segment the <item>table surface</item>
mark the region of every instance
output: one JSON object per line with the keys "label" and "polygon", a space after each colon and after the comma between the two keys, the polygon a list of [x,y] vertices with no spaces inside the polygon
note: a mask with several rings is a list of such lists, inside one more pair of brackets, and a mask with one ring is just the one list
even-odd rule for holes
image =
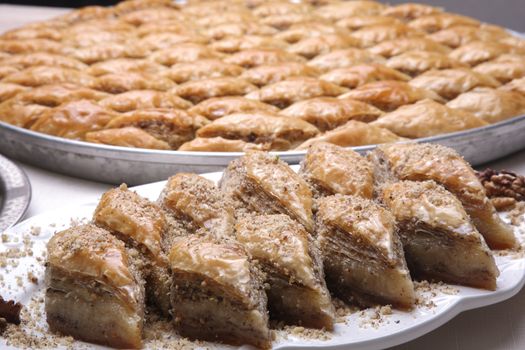
{"label": "table surface", "polygon": [[[411,349],[432,349],[520,350],[525,349],[525,306],[525,288],[514,297],[502,303],[480,309],[464,312],[448,323],[436,330],[411,342],[392,348],[392,350]],[[112,186],[106,184],[83,180],[54,173],[28,165],[19,163],[26,172],[32,184],[33,198],[25,217],[30,217],[47,211],[79,205],[88,202],[96,201],[104,191]],[[31,22],[47,19],[67,11],[66,9],[7,5],[0,5],[0,32]],[[525,174],[525,150],[487,165],[496,169],[506,169]]]}

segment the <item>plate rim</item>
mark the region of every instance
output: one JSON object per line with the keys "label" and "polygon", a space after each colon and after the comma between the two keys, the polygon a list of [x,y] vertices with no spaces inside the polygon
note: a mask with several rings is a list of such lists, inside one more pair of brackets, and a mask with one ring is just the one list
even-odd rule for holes
{"label": "plate rim", "polygon": [[[523,263],[519,271],[519,278],[503,289],[494,291],[489,291],[473,288],[483,294],[461,296],[451,295],[452,301],[437,314],[419,323],[397,331],[393,333],[384,334],[378,333],[377,337],[356,342],[346,343],[341,342],[326,345],[321,342],[316,342],[307,345],[277,344],[275,349],[282,350],[311,349],[340,350],[350,347],[360,350],[376,350],[400,345],[416,339],[444,325],[461,313],[470,310],[496,304],[511,298],[519,292],[525,284],[525,257],[515,258]],[[38,214],[20,222],[10,228],[15,230],[19,227],[30,225],[50,217],[58,217],[66,215],[70,219],[74,212],[91,211],[95,209],[98,201],[90,201],[65,210],[59,208]],[[168,180],[164,180],[128,188],[144,196],[145,192],[156,193]],[[214,181],[218,180],[223,172],[209,172],[200,175]],[[299,165],[292,165],[292,170],[297,171]]]}
{"label": "plate rim", "polygon": [[[0,185],[5,192],[2,201],[0,204],[0,214],[2,217],[2,221],[0,221],[0,233],[10,228],[19,223],[28,210],[32,197],[32,189],[30,181],[26,173],[23,169],[8,158],[0,154]],[[21,177],[22,185],[16,187],[11,182],[5,172],[14,172]],[[9,201],[16,198],[22,198],[22,206],[9,205]],[[10,213],[10,216],[4,217],[6,213]]]}

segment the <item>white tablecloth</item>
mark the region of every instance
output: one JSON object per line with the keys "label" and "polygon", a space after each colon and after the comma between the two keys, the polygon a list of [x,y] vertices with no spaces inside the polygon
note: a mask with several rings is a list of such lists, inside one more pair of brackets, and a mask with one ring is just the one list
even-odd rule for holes
{"label": "white tablecloth", "polygon": [[[434,331],[411,342],[399,346],[391,349],[424,349],[433,350],[456,349],[497,350],[525,350],[525,288],[522,292],[505,302],[480,309],[464,312],[445,325]],[[28,165],[20,164],[27,174],[32,184],[33,196],[31,204],[25,217],[28,217],[48,211],[77,205],[96,200],[110,185],[78,179],[67,176],[57,174]],[[0,32],[27,23],[45,19],[63,13],[65,9],[6,5],[0,5]],[[525,173],[525,150],[488,165],[496,169],[508,169],[521,173]]]}

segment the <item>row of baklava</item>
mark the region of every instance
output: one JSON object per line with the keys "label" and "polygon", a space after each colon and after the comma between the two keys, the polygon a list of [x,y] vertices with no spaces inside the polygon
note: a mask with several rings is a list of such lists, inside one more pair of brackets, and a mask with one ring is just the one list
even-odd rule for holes
{"label": "row of baklava", "polygon": [[155,204],[122,186],[108,191],[102,197],[89,224],[73,227],[54,235],[48,244],[48,259],[46,267],[46,314],[50,329],[87,341],[116,347],[141,348],[145,305],[153,305],[166,317],[171,317],[176,329],[182,336],[239,345],[247,343],[264,348],[272,346],[268,318],[306,327],[332,329],[335,321],[331,293],[345,301],[365,307],[380,304],[389,304],[402,309],[414,308],[415,296],[412,278],[425,278],[492,290],[496,289],[499,272],[490,249],[514,248],[518,244],[512,229],[500,219],[471,167],[454,151],[438,145],[392,144],[381,146],[365,158],[350,150],[326,143],[318,143],[310,147],[298,173],[276,157],[261,151],[251,151],[230,163],[218,184],[195,174],[177,174],[169,179]]}
{"label": "row of baklava", "polygon": [[[339,140],[338,145],[351,146],[392,141],[401,137],[415,138],[468,129],[507,119],[525,112],[524,81],[524,42],[500,28],[425,5],[407,4],[390,7],[371,1],[361,1],[300,4],[281,1],[248,2],[231,0],[214,2],[190,2],[183,6],[166,1],[130,0],[109,8],[87,7],[49,21],[33,24],[7,32],[0,39],[0,103],[0,120],[36,131],[58,136],[120,146],[198,151],[240,151],[248,149],[287,150],[301,145],[305,140],[319,136],[326,141]],[[197,132],[205,121],[197,117],[179,119],[179,109],[202,112],[213,107],[212,115],[203,115],[214,122]],[[470,113],[447,109],[429,101],[395,113],[396,109],[427,98]],[[251,115],[215,121],[226,114],[246,112]],[[383,139],[360,137],[364,128],[368,133],[386,135]],[[370,122],[378,118],[377,125],[345,124],[350,120]],[[116,113],[137,111],[134,117],[116,118]],[[276,113],[312,124],[276,118]],[[283,141],[280,134],[300,135]],[[243,96],[256,102],[237,101]],[[356,101],[365,102],[372,106],[364,106]],[[170,110],[149,111],[153,108]]]}

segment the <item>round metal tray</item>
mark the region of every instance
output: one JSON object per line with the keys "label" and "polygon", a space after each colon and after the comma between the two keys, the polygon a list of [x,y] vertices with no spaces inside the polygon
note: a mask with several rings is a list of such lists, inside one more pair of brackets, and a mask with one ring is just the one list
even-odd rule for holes
{"label": "round metal tray", "polygon": [[22,169],[6,158],[0,155],[0,233],[18,222],[22,217],[26,211],[29,205],[31,197],[31,187],[28,178]]}
{"label": "round metal tray", "polygon": [[[114,184],[125,182],[130,185],[135,185],[162,180],[178,172],[193,172],[198,173],[218,171],[224,168],[231,160],[240,156],[242,152],[195,152],[150,150],[102,145],[66,139],[35,132],[0,122],[0,152],[9,157],[40,167],[76,177]],[[468,161],[474,165],[485,163],[525,148],[525,116],[521,116],[480,128],[414,140],[418,142],[429,142],[438,143],[455,149]],[[305,151],[272,152],[290,164],[297,164],[304,157]],[[351,148],[361,153],[374,149],[375,145]]]}

